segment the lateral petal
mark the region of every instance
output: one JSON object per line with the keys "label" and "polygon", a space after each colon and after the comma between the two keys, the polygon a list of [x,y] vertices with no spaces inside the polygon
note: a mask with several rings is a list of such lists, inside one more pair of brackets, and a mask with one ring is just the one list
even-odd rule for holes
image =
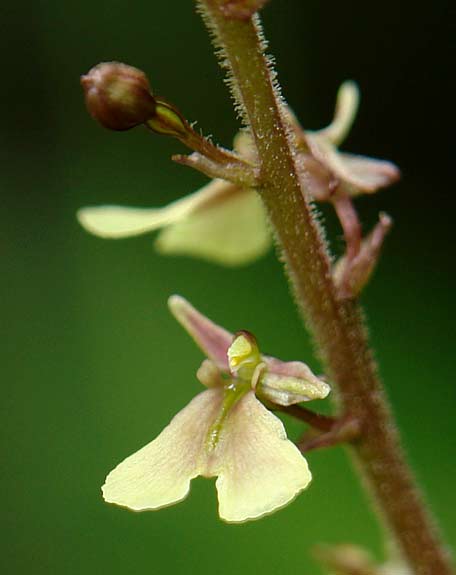
{"label": "lateral petal", "polygon": [[126,459],[110,472],[102,488],[103,496],[106,501],[138,511],[157,509],[176,503],[185,498],[189,491],[190,481],[204,470],[206,457],[204,445],[209,428],[220,409],[223,398],[223,389],[210,389],[199,394],[183,409],[178,413],[156,439]]}
{"label": "lateral petal", "polygon": [[297,496],[310,483],[311,475],[307,463],[295,445],[287,439],[284,427],[280,420],[266,409],[256,398],[251,390],[232,408],[225,422],[216,455],[208,474],[218,476],[216,483],[218,493],[220,518],[228,522],[241,522],[259,518],[284,506]]}

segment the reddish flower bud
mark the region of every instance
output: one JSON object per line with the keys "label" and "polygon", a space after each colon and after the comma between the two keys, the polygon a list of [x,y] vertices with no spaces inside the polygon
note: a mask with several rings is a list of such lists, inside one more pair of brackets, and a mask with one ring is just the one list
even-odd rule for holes
{"label": "reddish flower bud", "polygon": [[152,94],[146,75],[139,69],[117,62],[108,62],[98,64],[85,75],[81,77],[81,83],[84,91],[86,104],[90,114],[106,128],[120,131],[129,129],[145,122],[155,115],[156,107],[156,102]]}

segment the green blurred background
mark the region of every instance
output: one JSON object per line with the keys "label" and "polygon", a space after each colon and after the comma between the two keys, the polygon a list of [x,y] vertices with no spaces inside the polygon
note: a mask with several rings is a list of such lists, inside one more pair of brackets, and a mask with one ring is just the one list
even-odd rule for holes
{"label": "green blurred background", "polygon": [[[166,310],[166,298],[174,291],[185,296],[208,315],[231,330],[246,328],[256,333],[264,350],[285,359],[303,359],[319,370],[273,254],[246,269],[226,269],[184,258],[161,258],[153,252],[151,236],[111,243],[88,235],[75,223],[76,208],[89,204],[160,205],[194,190],[206,181],[202,176],[169,161],[170,154],[184,151],[179,143],[138,130],[120,134],[101,130],[85,112],[78,77],[98,61],[117,59],[145,69],[156,92],[164,95],[217,141],[228,146],[238,126],[206,33],[191,1],[161,2],[63,2],[44,0],[24,3],[2,3],[0,10],[2,69],[0,148],[0,251],[2,259],[1,316],[2,537],[0,547],[0,569],[7,574],[156,573],[303,573],[311,575],[320,572],[309,557],[309,548],[319,542],[355,542],[380,552],[378,531],[356,477],[342,448],[309,455],[315,482],[294,504],[262,521],[229,527],[217,520],[214,481],[196,480],[186,502],[159,512],[136,514],[102,503],[100,486],[111,467],[155,436],[169,420],[200,388],[194,376],[202,355]],[[456,541],[454,350],[453,182],[446,178],[447,156],[441,132],[454,112],[442,80],[450,64],[448,34],[454,14],[440,1],[420,10],[416,4],[388,0],[382,3],[273,0],[264,12],[265,26],[286,98],[308,128],[318,128],[330,121],[337,85],[347,77],[359,81],[363,97],[359,118],[345,147],[352,151],[392,159],[403,168],[404,180],[393,189],[358,203],[367,229],[383,208],[396,222],[375,280],[364,295],[374,345],[412,462],[450,543]],[[328,210],[325,215],[336,250],[341,248],[340,232]],[[295,438],[300,426],[289,424],[290,434]]]}

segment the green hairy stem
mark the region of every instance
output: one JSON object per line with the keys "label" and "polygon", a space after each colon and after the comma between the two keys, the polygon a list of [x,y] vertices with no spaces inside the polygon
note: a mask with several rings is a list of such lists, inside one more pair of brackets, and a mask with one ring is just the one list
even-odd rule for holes
{"label": "green hairy stem", "polygon": [[356,301],[339,299],[331,275],[330,261],[321,228],[313,213],[313,206],[296,169],[293,149],[282,110],[283,106],[270,64],[264,54],[265,45],[257,16],[244,20],[226,18],[221,8],[224,0],[199,0],[198,6],[219,50],[222,65],[226,68],[234,97],[245,122],[250,127],[258,150],[259,166],[259,190],[274,229],[279,250],[299,308],[315,341],[325,368],[335,388],[337,401],[341,414],[357,420],[361,431],[360,436],[351,443],[350,452],[374,502],[374,508],[413,571],[418,575],[450,575],[454,573],[448,556],[428,511],[424,505],[401,447],[396,426],[373,360],[361,311]]}

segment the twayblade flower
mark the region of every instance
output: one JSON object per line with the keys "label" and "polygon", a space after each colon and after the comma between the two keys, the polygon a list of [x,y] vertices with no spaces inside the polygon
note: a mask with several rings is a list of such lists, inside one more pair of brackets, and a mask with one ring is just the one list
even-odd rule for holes
{"label": "twayblade flower", "polygon": [[317,378],[304,363],[296,362],[284,362],[260,354],[254,338],[247,332],[240,332],[235,336],[210,321],[179,296],[171,296],[169,306],[176,319],[183,325],[207,356],[197,373],[197,377],[208,389],[199,394],[177,414],[157,438],[121,463],[107,477],[102,489],[105,500],[137,511],[157,509],[179,502],[188,494],[191,480],[197,476],[216,477],[220,517],[227,522],[241,522],[261,517],[289,503],[310,483],[311,475],[307,463],[295,445],[287,439],[283,423],[257,399],[256,394],[279,403],[283,397],[286,404],[326,397],[330,389],[328,384]]}
{"label": "twayblade flower", "polygon": [[[138,208],[107,205],[81,208],[78,212],[79,223],[88,231],[100,237],[116,239],[161,230],[154,245],[161,253],[189,255],[199,257],[225,265],[239,265],[249,263],[265,254],[272,244],[266,214],[261,201],[254,189],[240,186],[221,179],[215,179],[199,190],[162,208]],[[339,88],[334,121],[325,129],[315,132],[304,132],[289,110],[286,115],[295,135],[298,149],[296,160],[306,186],[316,201],[332,201],[335,193],[354,196],[363,193],[372,193],[378,189],[389,185],[399,177],[399,169],[389,162],[339,152],[337,148],[347,135],[356,113],[358,102],[358,92],[355,83],[347,82]],[[235,153],[251,162],[255,160],[255,149],[252,136],[245,131],[239,133],[234,142]]]}

